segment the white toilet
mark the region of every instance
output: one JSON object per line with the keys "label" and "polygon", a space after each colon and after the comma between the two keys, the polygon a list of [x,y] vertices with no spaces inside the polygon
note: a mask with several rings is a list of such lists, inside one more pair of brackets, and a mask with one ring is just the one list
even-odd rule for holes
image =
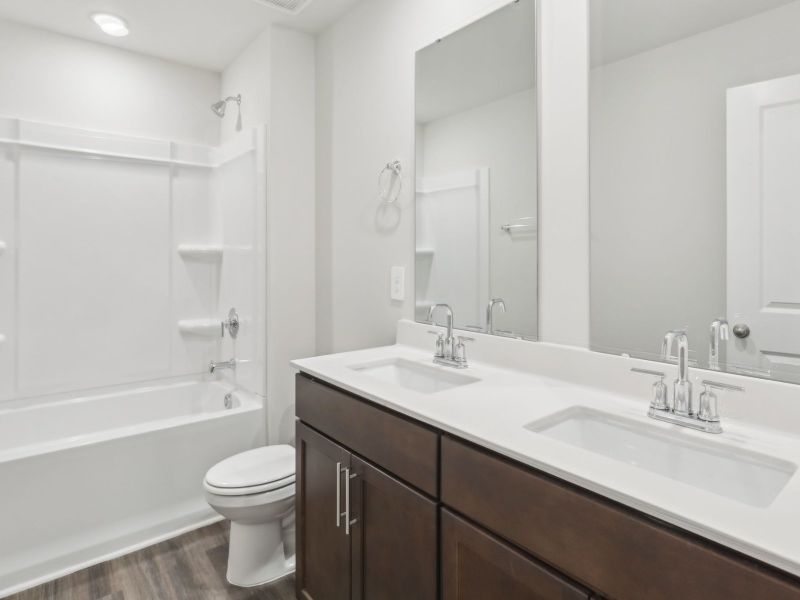
{"label": "white toilet", "polygon": [[263,447],[238,454],[222,461],[207,471],[204,481],[207,501],[217,512],[231,521],[230,539],[227,578],[231,584],[244,587],[262,585],[293,572],[295,567],[294,544],[295,455],[295,449],[287,444]]}

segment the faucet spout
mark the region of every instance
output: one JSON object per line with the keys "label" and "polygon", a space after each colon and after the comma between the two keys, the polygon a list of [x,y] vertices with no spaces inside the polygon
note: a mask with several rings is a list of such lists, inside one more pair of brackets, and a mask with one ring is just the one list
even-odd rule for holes
{"label": "faucet spout", "polygon": [[662,347],[662,358],[669,361],[673,356],[673,347],[677,345],[678,378],[674,381],[674,413],[684,416],[691,416],[695,414],[692,392],[692,385],[689,379],[689,346],[687,333],[683,330],[674,330],[666,333]]}
{"label": "faucet spout", "polygon": [[213,374],[218,370],[222,370],[226,369],[234,371],[236,370],[237,361],[234,359],[230,359],[232,360],[221,362],[211,361],[209,364],[209,373]]}
{"label": "faucet spout", "polygon": [[494,334],[494,330],[493,315],[495,306],[499,307],[504,314],[506,311],[505,301],[501,298],[492,298],[487,307],[486,315],[487,325],[487,332],[490,334]]}

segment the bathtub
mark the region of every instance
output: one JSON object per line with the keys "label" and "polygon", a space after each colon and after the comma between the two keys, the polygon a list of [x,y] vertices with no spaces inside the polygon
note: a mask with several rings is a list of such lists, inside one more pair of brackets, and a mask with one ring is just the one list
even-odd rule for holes
{"label": "bathtub", "polygon": [[261,398],[235,390],[226,406],[225,397],[232,387],[222,382],[183,382],[37,404],[22,408],[0,409],[0,597],[187,531],[220,519],[204,500],[202,482],[206,469],[225,457],[264,444],[265,418]]}

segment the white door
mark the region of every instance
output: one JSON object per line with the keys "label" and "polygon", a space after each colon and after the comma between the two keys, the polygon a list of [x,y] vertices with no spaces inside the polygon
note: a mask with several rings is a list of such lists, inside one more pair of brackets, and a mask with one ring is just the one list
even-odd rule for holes
{"label": "white door", "polygon": [[800,75],[729,89],[727,99],[727,209],[727,292],[728,314],[731,324],[749,325],[750,335],[743,340],[732,336],[728,348],[728,360],[730,364],[759,371],[769,371],[778,379],[780,372],[800,374]]}

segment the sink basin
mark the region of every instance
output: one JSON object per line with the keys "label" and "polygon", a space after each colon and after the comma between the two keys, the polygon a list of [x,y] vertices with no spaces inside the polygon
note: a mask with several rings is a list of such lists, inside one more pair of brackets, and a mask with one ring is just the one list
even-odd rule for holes
{"label": "sink basin", "polygon": [[430,394],[473,383],[479,379],[461,373],[423,364],[400,358],[393,358],[349,367],[354,370],[361,372],[373,378],[408,389],[425,394]]}
{"label": "sink basin", "polygon": [[745,450],[735,449],[710,441],[687,439],[678,433],[584,407],[574,407],[525,425],[526,429],[559,441],[657,474],[754,507],[766,507],[770,505],[792,477],[797,467],[794,463]]}

